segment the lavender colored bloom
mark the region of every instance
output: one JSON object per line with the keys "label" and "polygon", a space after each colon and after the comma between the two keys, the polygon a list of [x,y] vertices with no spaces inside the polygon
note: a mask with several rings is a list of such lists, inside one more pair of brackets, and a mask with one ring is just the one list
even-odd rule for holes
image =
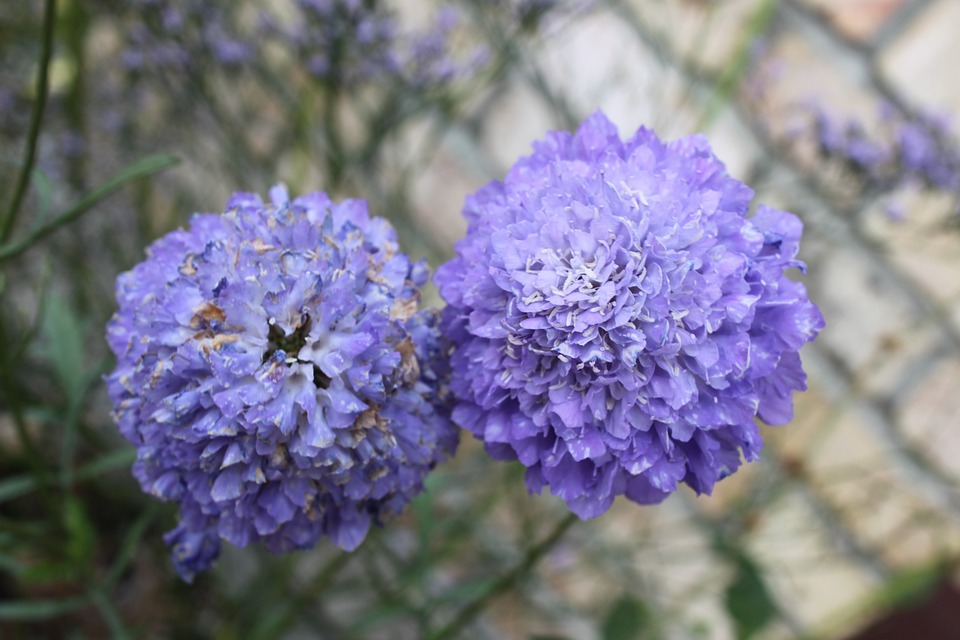
{"label": "lavender colored bloom", "polygon": [[395,50],[397,37],[395,20],[391,14],[381,9],[350,0],[296,0],[297,19],[288,26],[271,18],[267,19],[267,33],[290,45],[311,74],[318,79],[345,85],[353,85],[397,72],[400,67]]}
{"label": "lavender colored bloom", "polygon": [[799,131],[795,139],[804,140],[803,133],[812,133],[818,155],[821,159],[838,163],[857,179],[861,188],[874,194],[892,193],[908,187],[923,187],[957,196],[960,192],[960,148],[947,121],[941,117],[919,111],[909,114],[888,103],[881,106],[881,125],[873,130],[869,130],[856,120],[840,118],[814,103],[799,106],[802,113],[809,114],[811,132]]}
{"label": "lavender colored bloom", "polygon": [[323,192],[290,200],[284,188],[274,187],[267,205],[256,195],[239,193],[230,198],[225,215],[195,215],[189,229],[174,231],[153,244],[145,261],[117,279],[118,310],[106,329],[108,341],[119,362],[107,381],[120,431],[139,451],[133,472],[145,491],[159,499],[180,503],[180,524],[166,536],[180,575],[188,581],[214,563],[221,538],[241,547],[260,540],[275,553],[311,547],[325,536],[342,549],[352,550],[362,542],[371,523],[381,524],[399,512],[421,489],[425,473],[455,450],[458,436],[439,400],[438,363],[442,365],[437,314],[418,310],[419,288],[427,280],[427,268],[399,252],[394,231],[384,219],[369,217],[365,201],[331,202]]}
{"label": "lavender colored bloom", "polygon": [[898,152],[899,168],[929,187],[955,193],[960,189],[960,149],[955,143],[951,143],[952,136],[948,126],[936,119],[928,116],[921,116],[915,120],[900,123],[895,133],[895,145]]}
{"label": "lavender colored bloom", "polygon": [[448,53],[450,46],[449,40],[451,32],[459,24],[460,16],[452,7],[445,7],[438,14],[432,29],[411,42],[409,56],[410,60],[409,64],[412,84],[416,86],[427,86],[452,80],[458,72],[458,67]]}
{"label": "lavender colored bloom", "polygon": [[174,3],[168,1],[134,0],[130,3],[130,22],[122,32],[126,42],[120,58],[128,71],[141,73],[148,76],[158,73],[168,74],[175,79],[207,62],[215,62],[219,68],[237,68],[253,60],[258,55],[258,44],[255,38],[242,32],[236,12],[212,3],[196,0]]}
{"label": "lavender colored bloom", "polygon": [[215,59],[220,63],[227,66],[240,65],[250,61],[255,56],[255,47],[249,43],[230,37],[224,33],[221,25],[214,23],[204,33],[208,48],[212,52]]}
{"label": "lavender colored bloom", "polygon": [[785,270],[804,267],[796,258],[802,225],[794,215],[763,206],[746,218],[753,191],[728,175],[702,136],[693,136],[666,143],[644,127],[624,143],[603,113],[588,118],[575,134],[552,132],[511,168],[503,182],[493,181],[466,200],[468,232],[456,246],[457,256],[438,270],[434,279],[447,303],[441,326],[453,346],[450,389],[455,397],[454,420],[482,440],[492,457],[525,464],[528,490],[538,492],[546,486],[584,520],[604,513],[619,494],[641,504],[660,502],[682,482],[705,494],[746,460],[756,460],[762,444],[755,417],[769,424],[784,424],[792,417],[792,392],[806,388],[798,350],[817,335],[824,321],[802,285],[786,277]]}
{"label": "lavender colored bloom", "polygon": [[295,20],[284,20],[266,13],[261,21],[265,34],[270,35],[292,49],[297,59],[317,80],[347,87],[354,87],[373,82],[387,82],[420,90],[443,84],[476,71],[485,64],[477,49],[463,60],[456,53],[452,35],[461,18],[455,7],[443,5],[433,17],[432,24],[422,31],[405,32],[394,11],[382,3],[365,3],[352,0],[296,0]]}

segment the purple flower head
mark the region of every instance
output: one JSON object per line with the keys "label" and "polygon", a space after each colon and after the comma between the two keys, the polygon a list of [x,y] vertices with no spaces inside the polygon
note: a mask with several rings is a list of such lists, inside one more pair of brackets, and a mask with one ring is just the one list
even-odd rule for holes
{"label": "purple flower head", "polygon": [[798,350],[821,330],[824,320],[802,285],[786,277],[785,270],[804,267],[796,258],[802,225],[794,215],[763,206],[747,219],[752,190],[729,176],[702,136],[693,136],[666,143],[644,127],[624,143],[608,119],[598,111],[574,133],[552,132],[511,168],[503,182],[493,181],[466,200],[467,236],[456,245],[457,256],[437,271],[435,280],[447,304],[441,326],[453,346],[450,389],[455,397],[454,420],[484,442],[489,453],[497,459],[518,460],[527,467],[527,487],[534,493],[547,486],[584,520],[604,513],[618,494],[641,504],[660,502],[683,482],[704,494],[746,460],[756,459],[762,443],[754,418],[780,425],[792,418],[792,391],[806,388]]}
{"label": "purple flower head", "polygon": [[166,536],[180,575],[188,581],[214,563],[222,538],[240,547],[260,540],[275,553],[311,547],[325,536],[347,551],[360,545],[371,523],[381,524],[400,511],[421,489],[425,473],[455,450],[458,437],[440,401],[440,347],[437,315],[418,310],[419,288],[427,281],[427,268],[399,252],[394,231],[384,219],[369,217],[365,201],[334,203],[322,192],[290,200],[284,187],[275,187],[267,204],[254,194],[235,193],[223,215],[195,215],[188,230],[176,230],[151,245],[147,259],[117,279],[118,310],[106,329],[108,341],[119,363],[106,382],[121,433],[139,449],[133,472],[144,490],[157,498],[180,503],[180,524]]}

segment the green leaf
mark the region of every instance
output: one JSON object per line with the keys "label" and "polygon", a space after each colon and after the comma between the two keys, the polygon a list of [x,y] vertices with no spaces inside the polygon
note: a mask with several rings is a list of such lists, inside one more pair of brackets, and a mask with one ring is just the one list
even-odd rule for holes
{"label": "green leaf", "polygon": [[13,556],[0,552],[0,570],[16,576],[22,575],[26,570],[26,566]]}
{"label": "green leaf", "polygon": [[736,573],[725,594],[725,603],[727,611],[734,624],[738,640],[746,640],[750,638],[778,616],[776,604],[762,579],[759,567],[747,556],[739,550],[731,549],[731,557],[734,561]]}
{"label": "green leaf", "polygon": [[399,603],[383,603],[369,610],[365,611],[362,616],[359,616],[356,622],[349,627],[349,633],[356,635],[376,627],[396,618],[410,614],[409,608]]}
{"label": "green leaf", "polygon": [[62,427],[61,438],[60,480],[63,488],[68,488],[73,484],[74,458],[78,442],[77,424],[85,396],[92,378],[86,355],[84,336],[85,332],[79,317],[63,297],[52,293],[44,300],[41,328],[42,342],[47,361],[51,363],[55,375],[66,397],[67,403],[62,415],[58,416],[58,422]]}
{"label": "green leaf", "polygon": [[421,547],[421,551],[425,551],[429,544],[429,541],[434,532],[436,520],[431,501],[431,496],[425,492],[419,495],[412,501],[411,506],[412,511],[417,524],[418,536]]}
{"label": "green leaf", "polygon": [[48,583],[67,583],[75,581],[81,578],[80,571],[74,563],[57,559],[47,559],[33,563],[24,569],[22,579],[24,583],[40,585]]}
{"label": "green leaf", "polygon": [[[91,480],[105,473],[132,465],[136,458],[136,451],[131,448],[123,448],[106,454],[77,469],[73,479],[77,482]],[[27,495],[37,489],[38,484],[35,476],[22,475],[0,481],[0,503]]]}
{"label": "green leaf", "polygon": [[87,380],[84,333],[80,320],[70,305],[59,295],[51,294],[45,304],[42,334],[48,361],[52,363],[56,376],[68,399],[69,406],[74,407],[78,406],[87,385]]}
{"label": "green leaf", "polygon": [[9,519],[0,517],[0,531],[13,536],[21,540],[43,544],[49,542],[51,527],[49,522],[42,520],[37,520]]}
{"label": "green leaf", "polygon": [[775,14],[780,0],[763,0],[746,22],[745,31],[741,38],[736,52],[732,59],[724,67],[724,71],[713,88],[711,95],[704,111],[694,130],[703,132],[716,118],[725,104],[729,103],[731,98],[750,68],[750,53],[751,45],[766,32]]}
{"label": "green leaf", "polygon": [[88,592],[90,599],[96,607],[105,623],[111,632],[111,637],[115,640],[128,640],[132,637],[127,630],[120,614],[117,610],[112,601],[102,590],[95,588]]}
{"label": "green leaf", "polygon": [[925,600],[940,583],[950,569],[936,562],[936,564],[907,568],[892,575],[882,587],[876,597],[882,608],[887,609],[897,609],[913,606]]}
{"label": "green leaf", "polygon": [[20,497],[28,494],[36,488],[37,483],[33,476],[22,475],[6,479],[0,482],[0,503]]}
{"label": "green leaf", "polygon": [[494,578],[478,578],[478,579],[461,584],[454,585],[447,588],[441,593],[434,596],[434,603],[444,603],[459,604],[471,601],[484,595],[493,587],[496,581]]}
{"label": "green leaf", "polygon": [[75,220],[128,183],[153,175],[178,163],[179,159],[168,155],[155,155],[143,159],[123,169],[98,188],[86,194],[72,207],[49,222],[31,230],[25,237],[0,246],[0,263],[21,254],[61,227]]}
{"label": "green leaf", "polygon": [[105,454],[101,457],[94,460],[78,468],[76,472],[76,481],[83,481],[95,478],[103,474],[117,469],[130,467],[136,461],[136,449],[126,447]]}
{"label": "green leaf", "polygon": [[61,600],[29,600],[0,602],[0,620],[7,621],[35,621],[48,619],[83,608],[88,604],[85,598],[70,598]]}
{"label": "green leaf", "polygon": [[53,195],[53,186],[51,180],[44,172],[39,169],[35,168],[32,173],[32,184],[37,197],[37,215],[33,223],[35,227],[41,225],[49,216],[52,210]]}
{"label": "green leaf", "polygon": [[66,541],[65,554],[68,559],[78,566],[86,563],[93,555],[96,545],[96,532],[93,524],[90,520],[83,502],[75,496],[68,494],[64,507],[64,527],[68,537]]}
{"label": "green leaf", "polygon": [[710,638],[711,636],[709,623],[703,620],[696,620],[691,622],[686,631],[686,637],[692,640],[699,638]]}
{"label": "green leaf", "polygon": [[641,601],[626,595],[616,601],[604,620],[601,629],[601,636],[603,640],[636,640],[649,636],[644,633],[649,631],[650,616],[647,608]]}
{"label": "green leaf", "polygon": [[139,547],[140,542],[159,511],[158,504],[154,502],[144,512],[130,527],[125,535],[119,550],[109,571],[106,581],[106,585],[115,585],[132,561]]}

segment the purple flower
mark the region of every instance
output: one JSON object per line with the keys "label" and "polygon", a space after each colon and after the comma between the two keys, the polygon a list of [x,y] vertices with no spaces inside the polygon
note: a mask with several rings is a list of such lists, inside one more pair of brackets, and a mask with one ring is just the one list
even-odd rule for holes
{"label": "purple flower", "polygon": [[908,113],[890,104],[881,105],[881,125],[871,132],[857,120],[840,118],[814,103],[799,105],[801,113],[809,115],[810,123],[807,131],[798,131],[797,140],[802,140],[804,133],[811,134],[815,142],[817,153],[822,160],[838,163],[854,177],[862,190],[885,194],[899,191],[907,187],[923,187],[929,190],[944,192],[956,197],[960,191],[960,150],[948,121],[942,117],[921,111]]}
{"label": "purple flower", "polygon": [[122,32],[125,42],[120,58],[128,71],[144,74],[148,78],[158,73],[167,73],[171,79],[180,82],[185,72],[199,68],[202,61],[214,62],[218,68],[236,68],[253,60],[259,53],[259,40],[242,29],[238,13],[212,3],[195,0],[173,3],[168,0],[133,0],[129,5],[129,20]]}
{"label": "purple flower", "polygon": [[296,19],[287,26],[283,21],[270,19],[267,33],[290,45],[311,74],[320,80],[345,84],[350,86],[395,73],[399,66],[394,50],[396,46],[396,22],[392,14],[375,4],[371,7],[352,0],[298,0],[294,3],[297,9]]}
{"label": "purple flower", "polygon": [[940,123],[932,117],[920,116],[912,122],[903,122],[895,133],[899,154],[899,169],[931,188],[955,193],[960,188],[960,150],[955,143],[951,143],[952,137],[949,127]]}
{"label": "purple flower", "polygon": [[471,76],[486,64],[477,47],[464,59],[456,54],[458,48],[453,36],[462,18],[452,5],[442,5],[431,19],[431,24],[422,30],[406,31],[394,10],[382,3],[364,3],[353,0],[296,0],[296,19],[284,20],[266,15],[262,22],[265,35],[270,35],[292,49],[297,59],[316,79],[352,88],[373,82],[380,82],[422,90],[444,85],[457,79]]}
{"label": "purple flower", "polygon": [[757,459],[762,442],[754,417],[779,425],[792,418],[792,392],[806,388],[798,350],[823,328],[823,318],[801,284],[786,277],[785,270],[804,267],[796,258],[802,225],[794,215],[763,206],[747,219],[752,190],[729,176],[702,136],[691,136],[667,144],[643,127],[625,143],[603,113],[588,118],[575,134],[556,131],[534,145],[534,153],[516,162],[503,182],[493,181],[466,200],[467,236],[456,245],[457,256],[437,271],[435,280],[446,303],[442,327],[453,346],[450,389],[455,397],[454,420],[482,440],[493,457],[525,464],[528,490],[538,492],[546,485],[583,519],[604,514],[618,494],[641,504],[660,502],[682,482],[705,494],[746,460]]}
{"label": "purple flower", "polygon": [[384,219],[369,217],[365,201],[334,203],[322,192],[289,200],[284,187],[274,187],[268,205],[253,194],[235,193],[223,215],[195,215],[188,230],[176,230],[151,245],[147,259],[117,279],[118,310],[106,329],[108,341],[119,362],[107,381],[120,431],[139,451],[134,473],[146,493],[180,505],[180,525],[167,535],[178,571],[188,581],[214,563],[222,538],[240,547],[261,540],[275,553],[311,547],[324,536],[347,551],[360,545],[371,523],[381,524],[400,511],[421,489],[425,473],[456,449],[457,435],[440,403],[438,318],[434,312],[418,311],[419,287],[427,281],[427,268],[399,252],[394,231]]}
{"label": "purple flower", "polygon": [[228,36],[219,23],[213,23],[204,33],[209,50],[213,52],[214,58],[220,63],[227,66],[243,64],[250,61],[255,55],[255,49],[251,44]]}

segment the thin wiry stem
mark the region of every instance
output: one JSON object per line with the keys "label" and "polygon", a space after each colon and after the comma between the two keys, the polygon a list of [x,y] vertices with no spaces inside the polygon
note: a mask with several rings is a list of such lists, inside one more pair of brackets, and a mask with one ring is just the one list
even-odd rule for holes
{"label": "thin wiry stem", "polygon": [[52,56],[56,15],[56,0],[46,0],[43,25],[41,53],[36,86],[36,96],[33,107],[24,160],[15,188],[13,197],[0,231],[0,242],[6,242],[13,230],[34,166],[38,141],[49,90],[49,69]]}
{"label": "thin wiry stem", "polygon": [[560,541],[565,533],[579,518],[571,513],[558,523],[552,531],[542,540],[528,550],[520,563],[499,578],[480,596],[461,609],[454,619],[435,633],[428,637],[432,640],[445,640],[456,636],[462,628],[468,624],[485,609],[490,602],[510,589],[521,579],[528,574],[538,561]]}
{"label": "thin wiry stem", "polygon": [[85,195],[72,207],[45,224],[36,227],[19,239],[6,244],[0,244],[0,263],[18,256],[32,247],[38,242],[64,226],[72,222],[88,211],[101,201],[130,182],[150,176],[179,162],[176,157],[164,155],[158,155],[145,158],[123,169],[101,186]]}

